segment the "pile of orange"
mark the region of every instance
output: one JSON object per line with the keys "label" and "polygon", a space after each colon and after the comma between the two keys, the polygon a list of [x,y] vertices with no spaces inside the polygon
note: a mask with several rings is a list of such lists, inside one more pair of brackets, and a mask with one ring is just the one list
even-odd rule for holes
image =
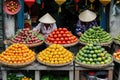
{"label": "pile of orange", "polygon": [[73,59],[73,54],[62,46],[58,44],[53,44],[51,45],[47,48],[38,54],[37,59],[43,63],[50,64],[65,64],[71,62]]}
{"label": "pile of orange", "polygon": [[120,61],[120,49],[116,50],[116,52],[114,52],[113,56],[116,60]]}
{"label": "pile of orange", "polygon": [[15,44],[14,44],[10,46],[4,51],[3,51],[1,55],[0,53],[0,61],[4,63],[11,64],[22,64],[33,61],[35,58],[35,53],[26,46],[27,45],[17,43]]}

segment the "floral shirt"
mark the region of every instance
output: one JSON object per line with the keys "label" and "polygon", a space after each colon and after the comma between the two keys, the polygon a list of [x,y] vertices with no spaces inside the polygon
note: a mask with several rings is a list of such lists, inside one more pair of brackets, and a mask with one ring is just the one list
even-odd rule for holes
{"label": "floral shirt", "polygon": [[97,26],[97,22],[95,20],[91,22],[87,23],[83,23],[79,20],[76,26],[76,34],[79,32],[83,33],[90,28],[94,26]]}

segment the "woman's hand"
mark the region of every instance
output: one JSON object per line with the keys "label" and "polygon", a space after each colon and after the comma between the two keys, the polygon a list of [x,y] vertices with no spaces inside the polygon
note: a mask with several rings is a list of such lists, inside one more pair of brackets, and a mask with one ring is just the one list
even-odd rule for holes
{"label": "woman's hand", "polygon": [[77,35],[80,36],[83,34],[80,32],[78,32]]}

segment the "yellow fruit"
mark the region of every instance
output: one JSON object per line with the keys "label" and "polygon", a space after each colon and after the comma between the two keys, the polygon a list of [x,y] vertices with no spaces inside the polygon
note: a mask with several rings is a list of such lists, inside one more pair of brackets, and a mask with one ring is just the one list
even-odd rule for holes
{"label": "yellow fruit", "polygon": [[9,63],[12,64],[12,63],[16,64],[20,64],[26,62],[27,62],[34,59],[35,56],[34,55],[35,53],[26,46],[27,45],[16,43],[18,44],[14,44],[9,47],[3,52],[2,53],[0,56],[0,60],[9,64]]}
{"label": "yellow fruit", "polygon": [[51,45],[47,48],[41,52],[39,52],[38,57],[39,60],[43,62],[45,62],[51,64],[64,64],[68,62],[72,61],[73,57],[73,54],[69,51],[60,45],[58,44],[53,44]]}

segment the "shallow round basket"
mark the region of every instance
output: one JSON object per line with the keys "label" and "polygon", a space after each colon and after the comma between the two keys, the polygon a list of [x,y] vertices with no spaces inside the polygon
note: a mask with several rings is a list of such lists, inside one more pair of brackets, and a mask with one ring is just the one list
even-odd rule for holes
{"label": "shallow round basket", "polygon": [[16,11],[14,12],[9,11],[7,8],[7,3],[11,0],[6,0],[3,5],[3,9],[6,13],[10,15],[14,15],[18,13],[20,11],[21,7],[21,5],[20,0],[15,0],[13,1],[17,1],[18,7]]}
{"label": "shallow round basket", "polygon": [[120,60],[114,59],[116,58],[113,58],[115,62],[119,63],[120,65]]}
{"label": "shallow round basket", "polygon": [[44,41],[41,41],[41,42],[33,44],[26,44],[29,48],[34,47],[41,45]]}
{"label": "shallow round basket", "polygon": [[[31,44],[24,44],[30,48],[35,47],[40,45],[45,41],[40,41],[42,42]],[[12,44],[14,44],[14,42],[10,41],[8,41]]]}
{"label": "shallow round basket", "polygon": [[[105,46],[110,45],[112,43],[112,39],[111,41],[104,43],[100,43],[96,45]],[[88,44],[88,43],[80,41],[78,42],[84,45]]]}
{"label": "shallow round basket", "polygon": [[92,65],[93,64],[84,64],[79,62],[75,60],[76,63],[83,67],[91,69],[99,69],[104,68],[108,66],[113,62],[113,57],[111,61],[112,62],[110,62],[106,64],[98,64],[100,65],[96,64]]}
{"label": "shallow round basket", "polygon": [[67,63],[63,64],[50,64],[42,62],[37,58],[37,61],[42,64],[47,66],[56,67],[65,66],[70,64],[74,61],[73,60]]}
{"label": "shallow round basket", "polygon": [[38,59],[38,54],[37,56],[37,61],[42,64],[48,66],[55,67],[59,67],[68,65],[72,63],[74,59],[74,57],[70,62],[63,64],[51,64],[45,63]]}
{"label": "shallow round basket", "polygon": [[[64,47],[71,47],[77,44],[78,44],[79,41],[77,39],[77,41],[71,44],[59,44],[62,45]],[[46,41],[44,42],[48,45],[50,45],[54,43],[49,43]]]}
{"label": "shallow round basket", "polygon": [[120,41],[114,39],[113,42],[116,44],[120,45]]}
{"label": "shallow round basket", "polygon": [[1,65],[4,66],[14,68],[20,68],[25,67],[31,64],[35,61],[35,57],[32,61],[20,64],[12,64],[1,61],[0,62]]}

